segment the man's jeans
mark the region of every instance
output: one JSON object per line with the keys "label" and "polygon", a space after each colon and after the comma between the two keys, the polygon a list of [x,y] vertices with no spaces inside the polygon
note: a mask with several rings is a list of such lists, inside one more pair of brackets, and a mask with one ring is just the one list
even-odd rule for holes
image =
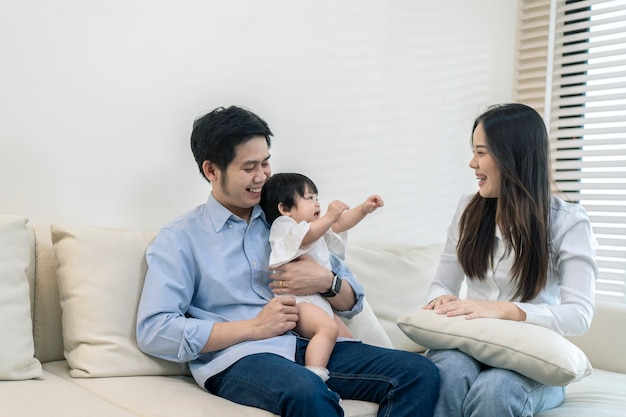
{"label": "man's jeans", "polygon": [[564,387],[547,386],[510,370],[488,367],[470,356],[458,350],[429,350],[426,356],[432,360],[439,368],[441,377],[441,388],[439,400],[435,412],[435,417],[483,417],[487,416],[508,417],[531,417],[536,413],[557,407],[562,403],[565,391]]}
{"label": "man's jeans", "polygon": [[339,398],[363,400],[380,404],[378,417],[409,417],[432,416],[439,391],[439,376],[436,368],[426,357],[413,353],[376,347],[357,342],[337,342],[329,363],[330,379],[325,383],[316,375],[302,366],[308,340],[298,338],[295,363],[274,354],[255,354],[242,358],[226,370],[206,381],[205,386],[209,392],[238,403],[264,409],[281,416],[314,417],[344,416],[343,411],[339,404]]}

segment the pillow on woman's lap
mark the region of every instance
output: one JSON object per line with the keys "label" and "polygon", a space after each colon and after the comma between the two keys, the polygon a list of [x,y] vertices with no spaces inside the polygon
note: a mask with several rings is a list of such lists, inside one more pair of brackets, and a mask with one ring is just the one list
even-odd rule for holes
{"label": "pillow on woman's lap", "polygon": [[527,323],[507,320],[483,318],[467,320],[465,316],[450,317],[438,314],[432,310],[419,310],[397,320],[397,325],[414,342],[431,349],[458,349],[489,366],[512,370],[546,385],[563,386],[579,380],[592,373],[592,367],[583,351],[564,337],[547,328]]}

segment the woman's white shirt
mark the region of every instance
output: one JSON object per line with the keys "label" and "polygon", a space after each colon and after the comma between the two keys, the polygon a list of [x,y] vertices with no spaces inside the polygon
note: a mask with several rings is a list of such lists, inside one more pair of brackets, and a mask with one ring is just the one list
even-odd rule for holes
{"label": "woman's white shirt", "polygon": [[[484,280],[467,280],[467,298],[477,300],[512,301],[526,313],[526,322],[549,328],[563,335],[578,335],[586,332],[590,324],[595,309],[594,305],[595,283],[597,276],[597,266],[595,260],[597,242],[593,235],[589,219],[583,207],[578,204],[568,203],[556,196],[552,196],[550,224],[551,250],[546,287],[531,301],[523,303],[511,298],[515,291],[515,286],[511,278],[511,269],[514,258],[514,253],[507,253],[500,231],[496,229],[496,241],[494,251],[494,261]],[[430,287],[427,300],[431,300],[441,295],[450,294],[458,296],[465,275],[458,261],[456,248],[459,237],[458,224],[463,211],[474,195],[462,196],[448,231],[447,239],[434,280]]]}

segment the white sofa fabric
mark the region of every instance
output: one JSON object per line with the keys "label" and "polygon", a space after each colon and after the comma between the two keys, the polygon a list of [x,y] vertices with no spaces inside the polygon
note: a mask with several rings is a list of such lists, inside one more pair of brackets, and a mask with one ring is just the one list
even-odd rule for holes
{"label": "white sofa fabric", "polygon": [[[10,257],[0,255],[0,296],[11,293],[11,299],[0,304],[0,319],[16,312],[11,321],[1,320],[0,369],[10,369],[10,376],[0,374],[0,417],[61,417],[196,416],[273,416],[268,412],[235,404],[207,393],[195,384],[183,365],[165,363],[139,353],[134,337],[135,310],[144,271],[143,255],[153,233],[120,231],[63,225],[31,227],[22,217],[0,215],[0,253],[11,253]],[[438,261],[441,245],[387,248],[364,245],[353,245],[348,248],[347,261],[366,289],[367,310],[350,323],[351,330],[359,337],[373,344],[420,352],[424,349],[405,336],[395,323],[398,318],[420,308]],[[599,304],[588,335],[570,339],[584,351],[594,367],[592,375],[568,386],[565,402],[560,408],[542,413],[538,416],[623,416],[626,409],[626,356],[622,354],[626,349],[626,304]],[[377,405],[365,402],[345,400],[341,403],[347,416],[376,416]],[[18,351],[5,336],[9,330],[21,338]],[[32,328],[32,345],[24,329]],[[22,313],[31,310],[31,317]]]}

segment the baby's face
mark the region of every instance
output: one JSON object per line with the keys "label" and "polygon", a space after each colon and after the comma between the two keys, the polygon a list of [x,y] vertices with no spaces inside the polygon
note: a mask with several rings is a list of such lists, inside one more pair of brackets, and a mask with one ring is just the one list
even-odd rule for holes
{"label": "baby's face", "polygon": [[310,222],[317,220],[320,216],[320,207],[317,194],[313,193],[307,188],[303,196],[297,196],[296,201],[296,206],[291,211],[291,217],[298,223],[303,221]]}

